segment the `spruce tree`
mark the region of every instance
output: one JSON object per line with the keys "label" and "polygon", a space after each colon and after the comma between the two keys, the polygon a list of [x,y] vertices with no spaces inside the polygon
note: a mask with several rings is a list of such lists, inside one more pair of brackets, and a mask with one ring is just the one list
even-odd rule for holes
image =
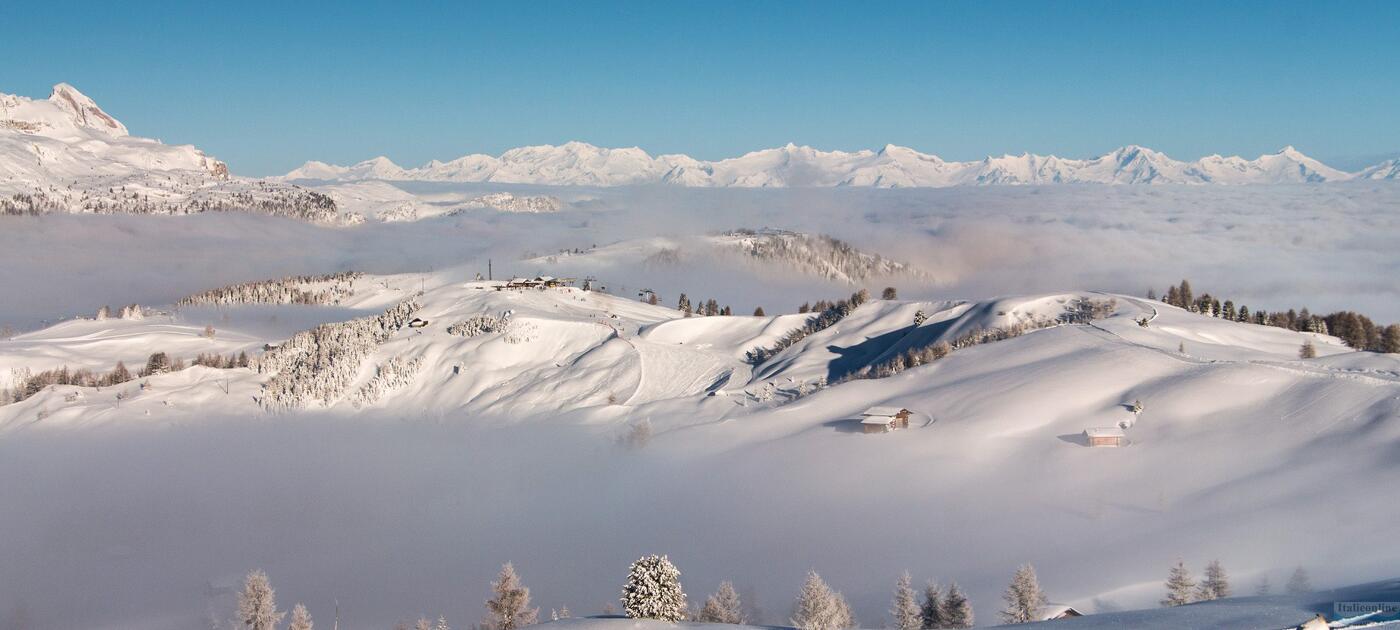
{"label": "spruce tree", "polygon": [[1178,606],[1191,603],[1195,583],[1181,559],[1169,570],[1169,577],[1165,584],[1167,593],[1164,599],[1159,602],[1164,607]]}
{"label": "spruce tree", "polygon": [[530,590],[522,584],[511,563],[507,562],[503,565],[496,581],[491,584],[494,596],[486,602],[487,616],[483,621],[482,626],[485,630],[514,630],[537,623],[538,608],[530,608]]}
{"label": "spruce tree", "polygon": [[815,570],[808,572],[806,579],[795,605],[790,624],[799,630],[839,630],[844,627],[844,614],[837,601],[837,596]]}
{"label": "spruce tree", "polygon": [[1002,620],[1009,624],[1025,623],[1038,620],[1039,612],[1048,601],[1041,589],[1033,566],[1028,563],[1019,567],[1003,596],[1006,605],[1000,613]]}
{"label": "spruce tree", "polygon": [[897,300],[897,289],[894,287],[886,287],[882,293],[882,300]]}
{"label": "spruce tree", "polygon": [[907,570],[897,579],[893,596],[892,607],[889,611],[894,621],[894,627],[898,630],[919,630],[922,626],[922,611],[916,600],[916,595],[912,585],[912,577]]}
{"label": "spruce tree", "polygon": [[1289,595],[1304,595],[1312,592],[1312,589],[1307,571],[1301,565],[1295,569],[1286,585],[1286,590]]}
{"label": "spruce tree", "polygon": [[960,629],[973,627],[975,619],[972,608],[969,601],[956,582],[950,582],[948,589],[941,606],[941,615],[943,622],[943,627]]}
{"label": "spruce tree", "polygon": [[929,581],[924,590],[924,596],[920,611],[920,630],[931,630],[945,627],[942,606],[943,601],[939,586],[934,581]]}
{"label": "spruce tree", "polygon": [[686,598],[679,580],[680,572],[665,556],[650,555],[639,559],[631,565],[621,598],[626,616],[630,618],[656,619],[675,622],[684,620],[687,615]]}
{"label": "spruce tree", "polygon": [[1316,349],[1310,340],[1305,340],[1299,350],[1299,357],[1302,359],[1311,359],[1316,357]]}
{"label": "spruce tree", "polygon": [[309,613],[303,604],[299,603],[293,609],[290,624],[287,630],[313,630],[313,622]]}
{"label": "spruce tree", "polygon": [[740,598],[730,581],[722,581],[718,590],[707,598],[696,620],[701,622],[735,624],[743,624],[748,623],[744,615]]}
{"label": "spruce tree", "polygon": [[1256,595],[1263,596],[1267,596],[1271,595],[1271,584],[1267,574],[1260,577],[1256,587]]}
{"label": "spruce tree", "polygon": [[1204,577],[1197,590],[1197,600],[1206,601],[1230,597],[1231,591],[1225,571],[1219,560],[1212,560],[1205,569]]}
{"label": "spruce tree", "polygon": [[766,316],[764,309],[760,306],[754,310],[753,316],[760,317]]}
{"label": "spruce tree", "polygon": [[275,630],[285,613],[276,610],[275,593],[266,574],[260,570],[255,570],[246,576],[243,589],[239,596],[237,612],[239,621],[249,630]]}
{"label": "spruce tree", "polygon": [[1178,289],[1178,295],[1181,303],[1180,306],[1187,307],[1193,304],[1195,299],[1193,295],[1191,286],[1188,280],[1183,279]]}

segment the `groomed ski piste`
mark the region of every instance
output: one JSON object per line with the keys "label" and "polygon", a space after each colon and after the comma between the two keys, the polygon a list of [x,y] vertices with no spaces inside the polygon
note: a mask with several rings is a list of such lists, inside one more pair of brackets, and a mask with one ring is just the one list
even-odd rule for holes
{"label": "groomed ski piste", "polygon": [[[0,341],[0,368],[107,370],[121,360],[135,373],[156,350],[187,361],[198,353],[248,353],[256,364],[300,332],[321,324],[373,317],[408,301],[412,314],[351,366],[352,377],[328,400],[310,397],[271,407],[265,386],[278,374],[253,368],[192,367],[101,388],[55,385],[0,409],[0,442],[41,443],[54,436],[159,443],[163,433],[283,425],[320,438],[311,457],[344,463],[368,454],[341,443],[347,423],[369,427],[403,480],[377,479],[365,492],[386,493],[428,474],[454,480],[453,494],[492,497],[492,457],[518,458],[540,484],[530,502],[510,498],[487,526],[456,513],[424,525],[424,541],[410,543],[384,567],[417,564],[436,552],[420,547],[454,529],[505,559],[534,570],[537,591],[565,593],[570,602],[607,601],[613,589],[586,558],[635,556],[635,540],[593,520],[645,518],[644,548],[672,552],[700,589],[730,577],[758,587],[777,618],[804,571],[815,566],[850,597],[864,626],[879,626],[893,576],[906,567],[965,586],[983,623],[994,621],[1001,588],[1017,564],[1034,561],[1051,596],[1109,624],[1113,611],[1154,606],[1167,566],[1182,554],[1198,567],[1211,558],[1224,558],[1244,591],[1256,577],[1308,564],[1317,580],[1340,584],[1382,578],[1400,561],[1392,536],[1400,505],[1387,500],[1400,473],[1400,356],[1355,352],[1333,337],[1216,319],[1145,299],[1089,291],[945,302],[870,299],[825,329],[811,333],[755,364],[749,353],[773,346],[814,314],[687,317],[677,309],[574,287],[510,288],[453,268],[429,274],[366,275],[338,305],[151,306],[141,319],[76,319]],[[862,371],[926,346],[1020,326],[1019,336],[954,348],[947,356],[885,376]],[[503,532],[537,528],[561,504],[585,525],[561,539],[495,538]],[[1187,610],[1239,611],[1232,600],[1119,621],[1147,627],[1219,627],[1216,617],[1176,624]],[[909,428],[869,435],[858,421],[863,411],[877,405],[911,410]],[[231,573],[246,571],[245,544],[196,533],[180,533],[189,545],[211,544]],[[330,540],[382,535],[376,523],[351,521],[315,525]],[[170,560],[160,579],[203,580],[210,560]],[[1112,305],[1104,317],[1076,324],[1056,321],[1081,299]],[[1122,448],[1089,448],[1083,432],[1094,427],[1125,427]],[[11,547],[0,579],[41,561],[40,551]],[[455,453],[420,457],[395,446],[427,435]],[[139,535],[119,541],[120,557],[147,557],[162,543]],[[316,499],[352,509],[370,498],[336,489]],[[370,561],[374,553],[351,547],[338,562]],[[321,542],[287,555],[304,563]],[[1305,340],[1316,347],[1316,359],[1297,358]],[[209,508],[232,523],[244,516]],[[25,465],[16,445],[9,465]],[[871,526],[890,535],[860,537]],[[206,479],[201,467],[178,473]]]}

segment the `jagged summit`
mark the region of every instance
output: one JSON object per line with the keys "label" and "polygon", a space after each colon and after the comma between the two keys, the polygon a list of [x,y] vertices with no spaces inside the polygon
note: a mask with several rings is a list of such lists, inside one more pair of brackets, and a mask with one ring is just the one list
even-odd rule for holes
{"label": "jagged summit", "polygon": [[651,155],[639,147],[605,148],[577,140],[558,145],[535,145],[508,150],[499,156],[473,154],[445,162],[435,160],[421,167],[405,169],[370,168],[367,161],[348,168],[309,162],[284,178],[347,181],[374,179],[608,186],[665,184],[692,187],[944,187],[973,185],[1114,184],[1239,184],[1318,183],[1351,180],[1358,176],[1332,168],[1290,146],[1254,159],[1213,155],[1187,162],[1141,145],[1129,144],[1093,158],[1076,159],[1025,152],[956,163],[900,145],[888,144],[877,150],[827,151],[793,142],[716,161],[699,160],[683,154]]}

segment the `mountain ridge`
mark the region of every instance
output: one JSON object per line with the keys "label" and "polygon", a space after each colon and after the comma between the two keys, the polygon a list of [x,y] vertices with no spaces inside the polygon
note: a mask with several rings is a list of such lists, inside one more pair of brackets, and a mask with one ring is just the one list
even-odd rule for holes
{"label": "mountain ridge", "polygon": [[365,179],[593,186],[645,185],[732,188],[799,187],[870,187],[881,188],[1067,184],[1237,184],[1324,183],[1362,179],[1400,179],[1400,168],[1385,162],[1354,173],[1335,169],[1289,146],[1253,159],[1215,154],[1186,162],[1146,147],[1130,144],[1093,158],[1069,158],[1028,153],[955,162],[890,143],[878,150],[826,151],[794,143],[714,161],[699,160],[684,154],[651,155],[638,147],[608,148],[574,140],[561,145],[536,145],[507,150],[500,155],[470,154],[445,162],[434,160],[422,166],[405,168],[382,156],[346,167],[313,160],[279,178],[283,180],[356,181]]}

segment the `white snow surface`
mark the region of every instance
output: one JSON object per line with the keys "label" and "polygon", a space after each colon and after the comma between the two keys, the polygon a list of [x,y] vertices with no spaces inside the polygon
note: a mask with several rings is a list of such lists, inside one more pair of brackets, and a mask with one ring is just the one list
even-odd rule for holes
{"label": "white snow surface", "polygon": [[[693,600],[726,578],[755,593],[769,623],[781,623],[805,570],[815,567],[853,602],[864,626],[880,626],[894,577],[903,569],[965,586],[982,621],[993,621],[999,592],[1017,564],[1033,561],[1053,599],[1091,612],[1151,606],[1167,566],[1180,554],[1195,567],[1221,557],[1242,590],[1264,573],[1281,585],[1294,565],[1308,564],[1317,583],[1383,577],[1400,558],[1391,542],[1400,508],[1383,500],[1400,474],[1400,356],[1352,353],[1334,338],[1214,319],[1128,296],[1073,292],[966,301],[874,300],[755,367],[742,361],[746,349],[771,343],[806,316],[683,317],[676,309],[581,289],[501,291],[452,268],[428,274],[364,277],[340,307],[227,307],[126,322],[68,322],[0,343],[4,364],[43,368],[76,361],[137,363],[147,349],[234,351],[284,339],[292,328],[374,312],[411,297],[427,327],[401,329],[364,361],[343,399],[282,414],[266,415],[255,402],[263,378],[251,370],[194,368],[69,397],[77,388],[61,385],[0,409],[0,527],[0,579],[34,611],[64,627],[187,627],[207,603],[194,584],[257,567],[270,571],[280,597],[306,602],[322,620],[337,599],[347,620],[384,626],[403,613],[473,619],[495,566],[513,560],[540,604],[588,613],[615,599],[627,563],[646,552],[666,552],[678,563]],[[843,375],[908,347],[1059,312],[1069,299],[1117,299],[1115,314],[1091,325],[1063,325],[968,349],[886,379],[838,382]],[[422,361],[415,378],[366,406],[352,406],[348,394],[373,377],[373,366],[397,357]],[[914,410],[910,430],[864,436],[850,419],[878,404]],[[1081,432],[1126,418],[1135,399],[1145,404],[1124,449],[1086,449]],[[457,320],[510,312],[504,331],[462,338],[445,332]],[[620,440],[643,420],[653,429],[649,442]],[[866,537],[871,518],[895,524],[889,536]],[[1315,343],[1318,359],[1296,358],[1304,339]],[[77,604],[54,594],[74,590],[96,594]],[[217,322],[213,341],[195,336],[203,321]]]}

